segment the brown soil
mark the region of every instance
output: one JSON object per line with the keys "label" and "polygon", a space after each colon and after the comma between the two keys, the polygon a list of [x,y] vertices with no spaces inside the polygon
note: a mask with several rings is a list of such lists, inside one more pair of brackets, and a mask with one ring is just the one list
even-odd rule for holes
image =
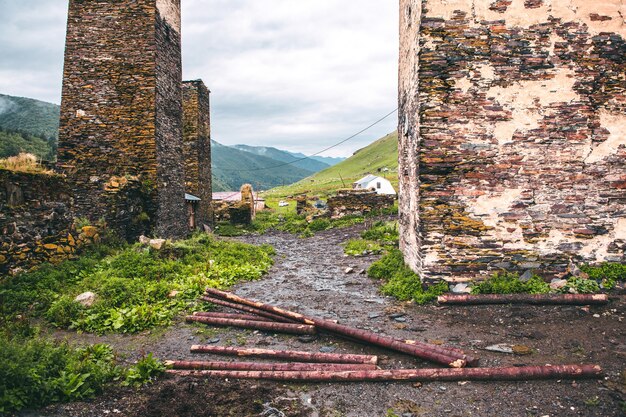
{"label": "brown soil", "polygon": [[[626,328],[624,321],[626,302],[622,295],[607,306],[590,308],[549,306],[481,306],[463,307],[417,306],[380,295],[377,283],[361,273],[376,257],[344,257],[341,243],[356,236],[366,226],[360,225],[349,229],[325,231],[307,240],[281,233],[245,237],[240,240],[256,244],[269,243],[277,249],[276,264],[265,279],[239,285],[234,289],[237,294],[308,314],[338,320],[342,323],[389,335],[457,346],[480,357],[482,366],[493,366],[580,363],[598,363],[605,369],[606,378],[599,380],[562,381],[434,383],[415,384],[405,383],[282,384],[273,382],[204,380],[168,377],[139,390],[117,388],[92,401],[55,406],[27,415],[48,416],[282,416],[479,416],[623,416],[626,397]],[[296,337],[233,329],[215,329],[202,325],[189,325],[181,322],[169,329],[133,336],[59,335],[80,342],[107,342],[125,354],[125,361],[132,361],[148,351],[163,359],[202,359],[211,355],[190,355],[189,345],[208,343],[316,351],[324,347],[338,353],[371,353],[383,356],[382,368],[431,367],[428,363],[403,355],[322,335],[312,341]],[[533,354],[521,356],[485,351],[484,347],[500,343],[528,346]],[[405,313],[400,322],[389,317],[395,313]],[[354,268],[355,273],[345,274],[346,267]]]}

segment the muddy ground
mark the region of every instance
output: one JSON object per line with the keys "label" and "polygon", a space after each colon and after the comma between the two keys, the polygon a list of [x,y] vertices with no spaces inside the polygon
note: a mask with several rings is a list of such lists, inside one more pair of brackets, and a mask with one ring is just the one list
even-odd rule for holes
{"label": "muddy ground", "polygon": [[[604,307],[473,306],[469,307],[416,306],[380,295],[377,283],[362,273],[377,257],[344,257],[341,243],[360,234],[366,224],[347,229],[326,231],[306,240],[282,232],[239,238],[248,243],[273,245],[277,251],[276,264],[264,279],[239,285],[233,289],[238,294],[312,315],[338,320],[342,323],[400,338],[410,338],[459,347],[480,357],[482,366],[499,366],[529,364],[599,363],[605,369],[606,377],[600,380],[514,382],[395,383],[289,384],[256,381],[208,380],[167,377],[139,390],[115,388],[93,401],[53,406],[24,416],[283,416],[482,416],[624,416],[626,355],[626,302],[623,296]],[[209,359],[210,355],[190,355],[189,348],[193,343],[317,351],[321,349],[338,353],[365,353],[381,355],[383,368],[430,367],[427,363],[405,356],[323,335],[312,341],[296,337],[230,329],[217,329],[180,322],[169,329],[133,336],[105,336],[58,334],[74,341],[109,343],[121,352],[129,363],[148,351],[163,359]],[[527,345],[534,351],[531,355],[521,356],[485,351],[484,347],[500,343]],[[354,273],[344,273],[349,266]],[[398,312],[407,315],[396,319]]]}

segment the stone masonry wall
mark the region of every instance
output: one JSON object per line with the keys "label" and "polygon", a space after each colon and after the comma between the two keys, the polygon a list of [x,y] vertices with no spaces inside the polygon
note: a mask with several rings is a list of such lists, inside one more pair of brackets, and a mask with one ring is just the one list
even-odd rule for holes
{"label": "stone masonry wall", "polygon": [[59,138],[59,168],[68,174],[75,195],[76,215],[96,221],[104,217],[120,233],[126,235],[125,224],[115,224],[111,211],[119,218],[127,217],[123,207],[111,210],[108,188],[120,178],[129,177],[138,179],[146,193],[142,213],[150,216],[147,222],[149,232],[168,237],[178,237],[186,233],[182,155],[182,110],[179,0],[90,1],[70,0],[69,7]]}
{"label": "stone masonry wall", "polygon": [[184,112],[183,135],[183,153],[185,164],[185,184],[187,192],[200,198],[201,200],[198,206],[197,223],[200,227],[204,224],[210,225],[213,219],[211,202],[212,196],[211,156],[210,131],[210,92],[201,80],[185,81],[183,85],[183,108]]}
{"label": "stone masonry wall", "polygon": [[44,262],[57,262],[73,256],[84,245],[91,243],[98,238],[98,229],[88,226],[78,231],[73,228],[72,203],[70,188],[63,177],[56,175],[20,173],[0,169],[0,276],[25,270]]}
{"label": "stone masonry wall", "polygon": [[393,206],[395,202],[395,197],[390,195],[380,195],[373,191],[363,191],[347,190],[328,198],[327,202],[329,215],[333,218],[340,218],[347,215],[361,215],[382,210]]}
{"label": "stone masonry wall", "polygon": [[626,261],[626,91],[626,28],[621,0],[588,1],[584,0],[503,1],[483,0],[401,0],[401,34],[399,103],[401,216],[402,246],[408,263],[425,279],[467,280],[496,269],[562,271],[570,258],[577,262]]}

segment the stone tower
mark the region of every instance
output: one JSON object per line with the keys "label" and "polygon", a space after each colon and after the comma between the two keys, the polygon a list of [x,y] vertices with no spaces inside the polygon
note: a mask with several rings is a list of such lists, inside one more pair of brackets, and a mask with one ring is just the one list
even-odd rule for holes
{"label": "stone tower", "polygon": [[87,217],[93,221],[104,218],[113,229],[131,239],[141,232],[167,237],[180,237],[186,233],[182,147],[182,93],[180,15],[180,0],[102,0],[98,1],[70,0],[69,5],[59,140],[58,166],[67,173],[74,186],[77,216]]}
{"label": "stone tower", "polygon": [[212,197],[210,111],[210,92],[201,79],[183,82],[183,108],[184,112],[183,133],[183,153],[185,164],[185,188],[187,192],[200,198],[197,216],[197,222],[199,226],[212,224],[212,211],[211,207]]}
{"label": "stone tower", "polygon": [[626,31],[621,0],[400,0],[399,134],[401,247],[410,266],[426,280],[467,280],[498,269],[562,272],[570,259],[579,262],[626,261],[626,82]]}

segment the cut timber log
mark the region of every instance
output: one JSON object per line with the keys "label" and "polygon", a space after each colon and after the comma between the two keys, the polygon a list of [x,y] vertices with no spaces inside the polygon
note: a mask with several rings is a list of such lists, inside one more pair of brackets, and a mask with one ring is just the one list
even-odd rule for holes
{"label": "cut timber log", "polygon": [[201,300],[218,305],[261,316],[266,318],[272,320],[279,322],[288,322],[293,323],[300,322],[295,320],[291,320],[279,315],[273,314],[268,312],[244,305],[229,302],[219,299],[211,297],[203,296],[202,295]]}
{"label": "cut timber log", "polygon": [[442,304],[477,305],[478,304],[526,304],[549,305],[563,304],[564,305],[579,305],[606,304],[609,300],[608,295],[604,294],[488,294],[466,295],[443,295],[438,297],[438,302]]}
{"label": "cut timber log", "polygon": [[318,371],[375,370],[378,368],[373,364],[351,364],[329,363],[301,363],[297,362],[285,363],[269,363],[247,362],[202,361],[166,361],[165,365],[174,369],[183,370],[231,370],[254,371]]}
{"label": "cut timber log", "polygon": [[305,316],[301,314],[250,300],[225,292],[209,288],[205,290],[212,295],[236,304],[246,305],[257,309],[265,311],[307,324],[316,326],[318,329],[327,331],[359,341],[390,349],[455,368],[460,368],[477,363],[477,359],[468,356],[456,349],[449,349],[416,341],[405,341],[382,336],[375,333],[335,323],[328,320]]}
{"label": "cut timber log", "polygon": [[211,325],[220,326],[236,327],[274,332],[297,334],[305,334],[309,335],[316,334],[315,326],[302,324],[282,323],[258,321],[246,320],[241,320],[209,317],[197,316],[187,316],[185,321],[192,322],[198,322]]}
{"label": "cut timber log", "polygon": [[273,322],[269,319],[264,317],[250,314],[236,314],[232,313],[212,312],[194,312],[193,316],[205,317],[220,318],[232,319],[241,320],[260,321],[267,322]]}
{"label": "cut timber log", "polygon": [[602,375],[602,368],[597,365],[549,365],[543,366],[508,367],[493,368],[437,369],[411,369],[389,370],[354,371],[243,371],[211,370],[188,371],[182,370],[169,370],[168,373],[181,376],[245,379],[262,379],[282,381],[337,382],[363,382],[378,381],[382,382],[399,381],[417,381],[421,382],[436,381],[519,381],[549,379],[572,379],[597,378]]}
{"label": "cut timber log", "polygon": [[377,356],[368,355],[348,354],[321,353],[297,351],[274,350],[260,349],[250,349],[230,347],[193,345],[191,348],[191,353],[206,353],[218,355],[245,357],[253,357],[279,360],[281,359],[286,360],[303,362],[326,363],[363,364],[371,364],[375,365],[379,362]]}

